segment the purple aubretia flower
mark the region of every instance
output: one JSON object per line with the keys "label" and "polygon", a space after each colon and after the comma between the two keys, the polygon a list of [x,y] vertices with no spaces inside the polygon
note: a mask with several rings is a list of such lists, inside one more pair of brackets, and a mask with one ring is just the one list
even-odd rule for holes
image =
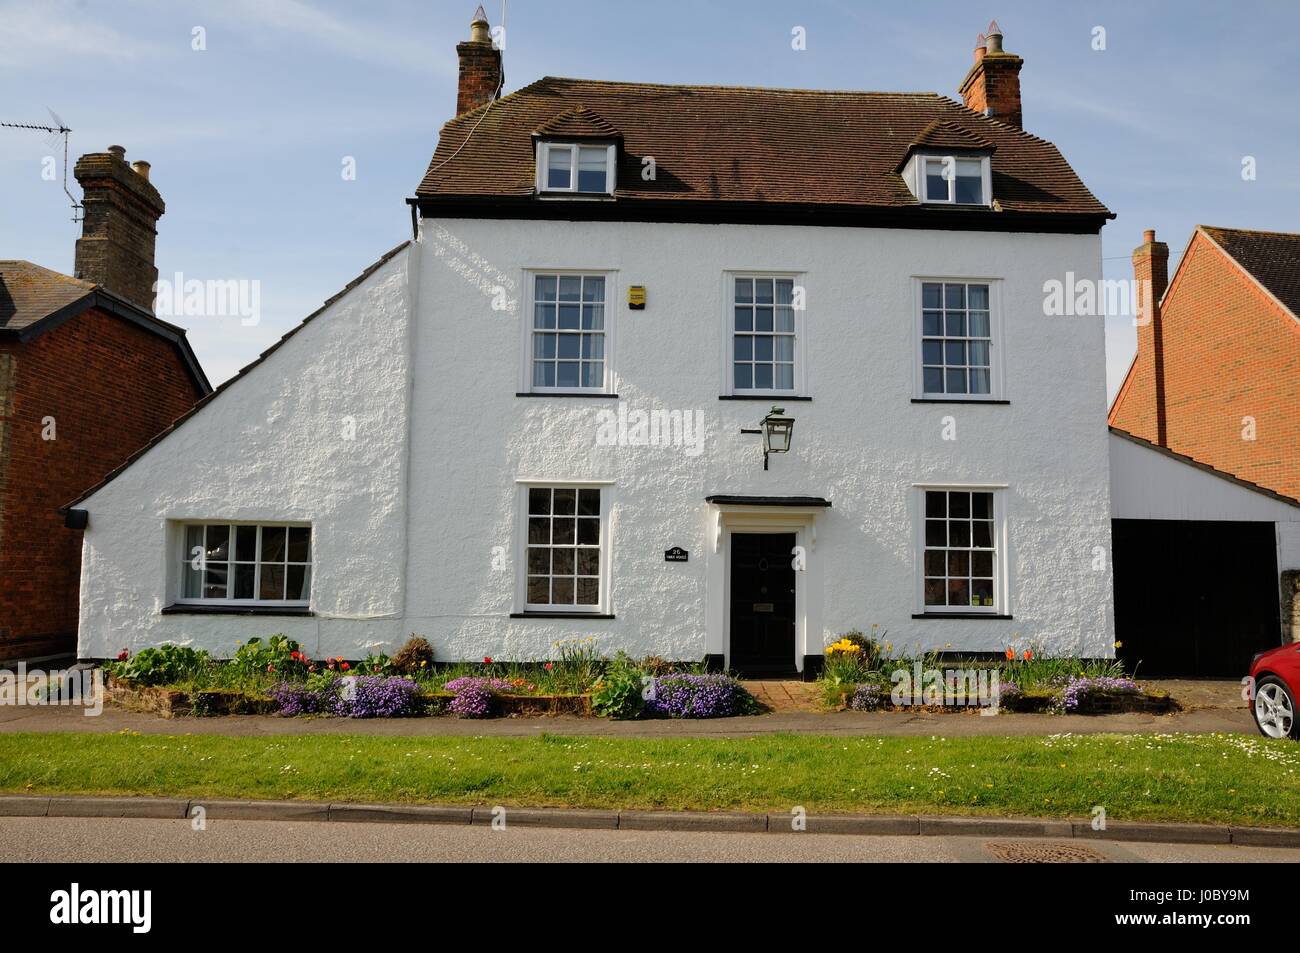
{"label": "purple aubretia flower", "polygon": [[746,713],[752,705],[752,700],[748,693],[735,679],[723,674],[692,675],[688,674],[672,674],[655,678],[652,697],[647,698],[646,711],[651,714],[677,718],[705,718],[724,717]]}
{"label": "purple aubretia flower", "polygon": [[1131,679],[1102,676],[1094,677],[1076,676],[1070,678],[1062,690],[1059,703],[1061,710],[1068,712],[1077,711],[1094,694],[1131,694],[1140,692],[1138,685]]}
{"label": "purple aubretia flower", "polygon": [[512,687],[510,683],[501,679],[473,676],[466,676],[446,682],[444,690],[453,693],[456,697],[448,704],[448,711],[459,716],[472,718],[485,717],[491,714],[494,693],[507,693]]}

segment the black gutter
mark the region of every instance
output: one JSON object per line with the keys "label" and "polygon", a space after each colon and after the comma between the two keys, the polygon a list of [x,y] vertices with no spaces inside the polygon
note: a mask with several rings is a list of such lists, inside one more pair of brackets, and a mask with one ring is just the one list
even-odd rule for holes
{"label": "black gutter", "polygon": [[425,218],[524,219],[584,221],[661,222],[705,224],[766,224],[1071,234],[1096,234],[1116,213],[998,211],[982,207],[974,208],[919,206],[887,208],[838,205],[627,199],[599,202],[569,201],[543,201],[531,196],[416,196],[405,200]]}

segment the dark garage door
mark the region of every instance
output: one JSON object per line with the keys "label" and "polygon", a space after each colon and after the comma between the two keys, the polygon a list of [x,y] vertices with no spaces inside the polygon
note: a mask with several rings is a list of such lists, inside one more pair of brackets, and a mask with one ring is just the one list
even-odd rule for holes
{"label": "dark garage door", "polygon": [[1123,643],[1117,654],[1131,670],[1135,665],[1140,675],[1241,677],[1247,674],[1253,654],[1281,643],[1275,532],[1272,522],[1232,522],[1145,520],[1113,520],[1113,535],[1116,638]]}

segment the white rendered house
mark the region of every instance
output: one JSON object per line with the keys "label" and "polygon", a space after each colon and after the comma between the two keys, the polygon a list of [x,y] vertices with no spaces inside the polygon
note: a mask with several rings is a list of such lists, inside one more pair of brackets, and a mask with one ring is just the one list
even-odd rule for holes
{"label": "white rendered house", "polygon": [[[448,123],[412,203],[419,237],[388,255],[126,467],[72,506],[86,511],[79,654],[92,659],[171,640],[230,654],[238,640],[283,631],[318,657],[392,649],[413,632],[431,640],[440,659],[547,658],[556,639],[595,635],[603,651],[710,661],[746,671],[814,671],[835,634],[879,624],[895,647],[998,653],[1014,640],[1055,654],[1113,655],[1104,343],[1101,319],[1044,316],[1044,283],[1101,278],[1100,229],[1109,216],[1052,145],[1019,128],[1018,59],[991,37],[962,85],[968,107],[934,94],[850,93],[631,84],[547,78],[500,98],[500,58],[480,20],[461,52],[461,114]],[[775,405],[794,421],[787,452],[764,453],[764,419]]]}

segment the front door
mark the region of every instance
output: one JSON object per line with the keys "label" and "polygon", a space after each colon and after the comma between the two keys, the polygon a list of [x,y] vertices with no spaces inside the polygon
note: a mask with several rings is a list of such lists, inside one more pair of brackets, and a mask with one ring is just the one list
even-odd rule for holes
{"label": "front door", "polygon": [[793,568],[795,533],[732,533],[731,540],[730,666],[745,675],[785,675],[795,673],[795,576]]}

